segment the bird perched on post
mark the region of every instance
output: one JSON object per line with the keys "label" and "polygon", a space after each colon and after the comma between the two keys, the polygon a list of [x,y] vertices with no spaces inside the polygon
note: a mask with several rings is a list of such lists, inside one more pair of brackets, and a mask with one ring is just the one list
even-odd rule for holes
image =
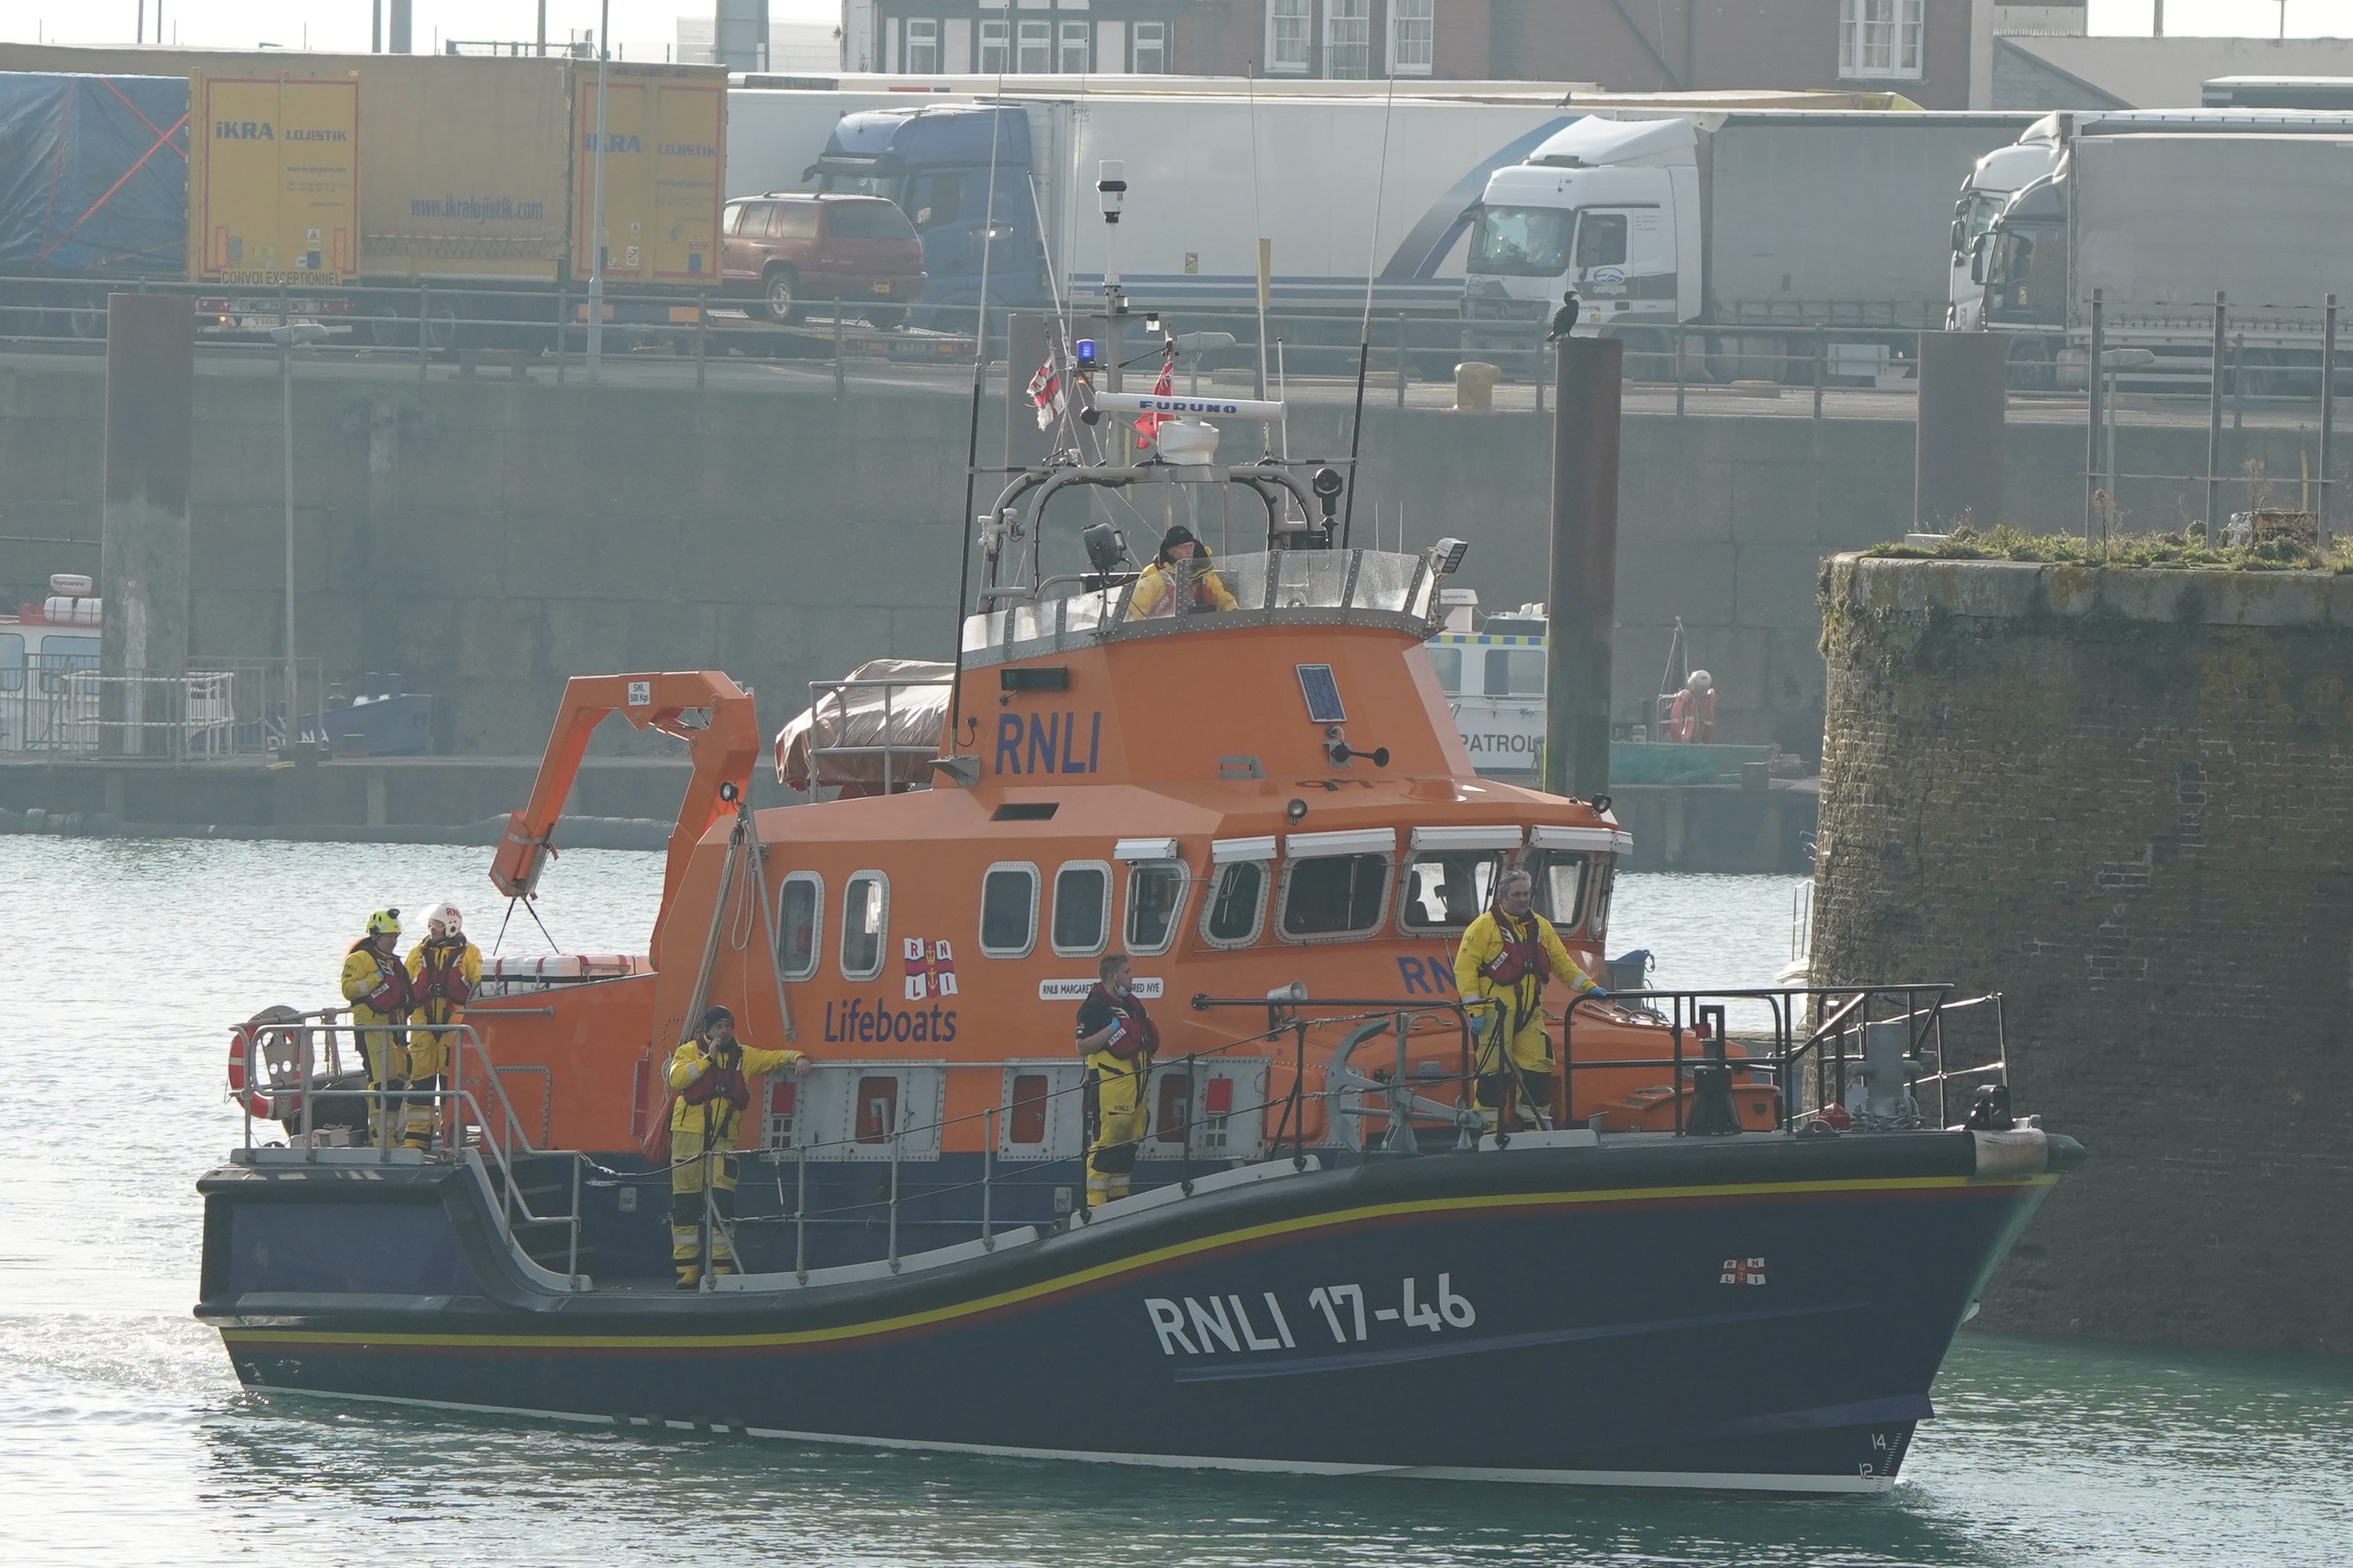
{"label": "bird perched on post", "polygon": [[1546,339],[1546,342],[1556,342],[1569,337],[1579,317],[1581,306],[1578,297],[1572,292],[1566,295],[1563,303],[1554,314]]}

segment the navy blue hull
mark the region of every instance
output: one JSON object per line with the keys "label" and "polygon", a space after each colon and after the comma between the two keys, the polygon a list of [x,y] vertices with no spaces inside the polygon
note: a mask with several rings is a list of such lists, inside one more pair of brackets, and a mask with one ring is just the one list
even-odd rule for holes
{"label": "navy blue hull", "polygon": [[1303,1469],[1393,1469],[1545,1479],[1872,1489],[1895,1477],[1942,1354],[1984,1279],[2055,1177],[1973,1180],[1974,1150],[1964,1132],[1797,1142],[1767,1138],[1443,1156],[1239,1184],[945,1266],[829,1283],[705,1294],[547,1289],[529,1283],[487,1214],[479,1180],[464,1166],[394,1169],[365,1179],[245,1168],[210,1177],[204,1318],[219,1324],[240,1378],[263,1388],[906,1445]]}

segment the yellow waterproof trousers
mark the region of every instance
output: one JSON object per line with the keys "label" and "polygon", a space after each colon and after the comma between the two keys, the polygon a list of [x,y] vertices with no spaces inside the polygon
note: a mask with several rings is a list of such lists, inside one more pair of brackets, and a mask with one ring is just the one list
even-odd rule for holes
{"label": "yellow waterproof trousers", "polygon": [[1535,1111],[1551,1112],[1555,1065],[1544,1016],[1540,1011],[1504,1042],[1502,1038],[1511,1020],[1508,1003],[1474,1016],[1474,1029],[1502,1017],[1493,1027],[1479,1033],[1474,1062],[1477,1079],[1475,1101],[1482,1110],[1498,1111],[1514,1093],[1524,1118],[1532,1121]]}
{"label": "yellow waterproof trousers", "polygon": [[[429,1147],[436,1120],[436,1101],[430,1096],[448,1064],[445,1044],[428,1030],[388,1030],[368,1029],[364,1036],[372,1087],[388,1094],[372,1107],[371,1135],[379,1145],[389,1137],[392,1142],[420,1150]],[[402,1090],[425,1091],[413,1097],[401,1098]]]}
{"label": "yellow waterproof trousers", "polygon": [[1145,1057],[1124,1059],[1101,1050],[1088,1057],[1087,1063],[1096,1111],[1096,1130],[1087,1162],[1087,1200],[1090,1206],[1127,1195],[1139,1145],[1149,1125],[1144,1092],[1149,1064]]}
{"label": "yellow waterproof trousers", "polygon": [[[736,1156],[730,1151],[705,1151],[701,1131],[672,1132],[671,1208],[672,1257],[680,1286],[693,1286],[701,1280],[704,1254],[706,1220],[715,1214],[718,1223],[709,1226],[708,1255],[713,1275],[734,1272],[732,1230],[738,1175]],[[706,1206],[705,1187],[711,1199]]]}

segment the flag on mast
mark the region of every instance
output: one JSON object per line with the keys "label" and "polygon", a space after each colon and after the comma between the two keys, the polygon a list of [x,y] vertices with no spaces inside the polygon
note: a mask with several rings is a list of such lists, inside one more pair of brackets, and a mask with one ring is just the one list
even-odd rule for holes
{"label": "flag on mast", "polygon": [[[1134,427],[1140,437],[1146,441],[1155,440],[1159,426],[1173,420],[1173,416],[1148,411],[1134,421]],[[1160,374],[1153,390],[1153,396],[1165,398],[1173,395],[1173,373],[1176,355],[1172,348],[1166,356]]]}
{"label": "flag on mast", "polygon": [[1029,392],[1036,409],[1036,419],[1039,429],[1050,428],[1063,415],[1066,405],[1060,371],[1053,354],[1050,352],[1049,356],[1029,384]]}

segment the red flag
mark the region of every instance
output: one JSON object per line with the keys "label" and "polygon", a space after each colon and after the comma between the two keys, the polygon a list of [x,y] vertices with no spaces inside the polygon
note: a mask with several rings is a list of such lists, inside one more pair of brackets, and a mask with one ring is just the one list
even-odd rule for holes
{"label": "red flag", "polygon": [[1036,421],[1041,429],[1050,428],[1064,413],[1066,405],[1059,370],[1054,356],[1051,353],[1029,383],[1029,391],[1036,408]]}
{"label": "red flag", "polygon": [[[1158,413],[1147,412],[1134,421],[1134,427],[1141,437],[1147,441],[1155,440],[1161,425],[1170,421],[1175,416]],[[1164,361],[1164,365],[1151,395],[1156,397],[1169,397],[1173,392],[1173,374],[1175,356],[1172,352]]]}

